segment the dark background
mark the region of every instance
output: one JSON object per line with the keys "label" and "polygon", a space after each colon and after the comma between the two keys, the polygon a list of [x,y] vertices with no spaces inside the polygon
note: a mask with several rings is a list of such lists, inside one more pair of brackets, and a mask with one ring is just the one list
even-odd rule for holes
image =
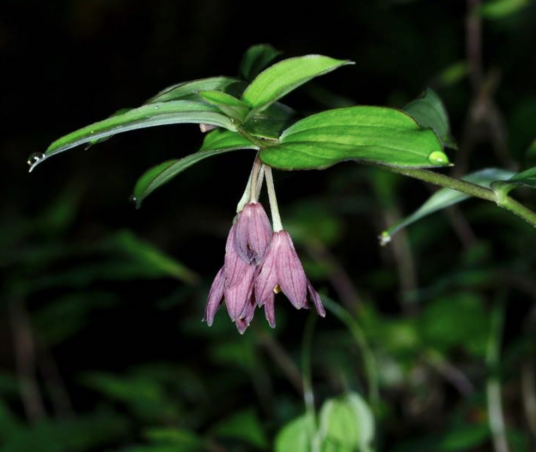
{"label": "dark background", "polygon": [[[259,415],[270,439],[285,421],[301,413],[301,399],[274,360],[265,335],[277,334],[278,343],[297,364],[306,314],[292,311],[281,295],[275,308],[281,321],[276,334],[258,326],[260,333],[247,343],[262,356],[263,368],[240,368],[241,352],[228,352],[235,358],[213,359],[217,346],[227,341],[240,349],[240,339],[221,312],[213,331],[200,324],[209,284],[222,263],[225,239],[254,157],[247,150],[204,161],[152,195],[138,211],[128,200],[137,178],[150,166],[197,151],[203,137],[195,125],[154,128],[120,135],[85,152],[80,148],[50,159],[29,175],[26,160],[33,152],[43,152],[54,139],[126,107],[135,107],[165,87],[183,81],[217,75],[237,76],[240,57],[253,44],[270,43],[287,57],[316,53],[353,60],[357,63],[321,78],[288,96],[284,101],[306,115],[344,102],[401,107],[429,85],[438,91],[450,113],[454,137],[463,144],[475,91],[465,75],[449,80],[444,71],[466,61],[466,3],[462,1],[341,1],[324,4],[289,2],[80,0],[56,1],[0,0],[0,131],[0,185],[2,298],[0,305],[0,363],[5,381],[21,377],[16,340],[21,317],[11,306],[18,305],[45,345],[36,352],[52,355],[71,406],[68,412],[83,415],[109,405],[128,421],[129,429],[105,443],[107,448],[146,441],[141,433],[147,424],[179,425],[200,434],[225,415],[251,405],[262,405]],[[529,300],[534,299],[534,234],[521,221],[475,201],[450,215],[439,214],[413,227],[398,248],[380,248],[375,238],[388,224],[419,206],[430,195],[430,188],[416,182],[377,175],[376,171],[348,163],[322,172],[276,173],[276,180],[284,222],[314,232],[317,221],[311,211],[334,220],[319,256],[306,238],[296,242],[317,287],[338,298],[333,260],[358,289],[360,302],[370,305],[379,319],[417,319],[412,328],[420,329],[420,300],[428,300],[424,288],[453,300],[474,295],[485,314],[499,294],[506,302],[506,341],[528,347],[525,320],[533,313]],[[536,80],[536,8],[532,4],[521,12],[483,20],[483,68],[497,72],[498,88],[491,94],[504,119],[509,154],[505,159],[493,152],[490,136],[482,133],[468,158],[467,171],[495,165],[518,169],[532,161],[527,149],[535,136]],[[436,375],[418,384],[409,377],[394,389],[386,383],[382,444],[387,451],[411,438],[421,439],[444,432],[456,408],[481,397],[485,378],[482,356],[467,356],[460,344],[442,351],[474,379],[476,393],[460,394]],[[100,265],[107,257],[89,252],[124,228],[176,259],[199,276],[192,285],[167,277],[103,274],[60,281],[73,269]],[[175,367],[177,388],[170,390],[182,409],[166,420],[129,412],[129,403],[85,383],[83,375],[93,372],[125,375],[137,366],[156,362]],[[320,398],[336,396],[343,388],[362,389],[359,356],[334,318],[317,323],[320,339],[316,365]],[[87,306],[82,315],[60,309],[44,315],[49,323],[39,332],[42,310],[67,294],[75,294],[72,302],[83,306],[95,293],[111,295],[113,302]],[[508,420],[516,433],[531,431],[521,414],[519,388],[516,382],[507,403]],[[28,429],[43,417],[28,415],[28,406],[6,388],[5,403]],[[54,400],[45,394],[46,371],[38,370],[35,378],[43,393],[49,422],[56,420]],[[402,366],[408,376],[420,369],[422,356],[413,349]],[[408,279],[406,261],[397,258],[397,250],[409,245],[416,273]],[[523,277],[509,288],[498,282],[495,271],[515,273]],[[54,331],[78,318],[70,332],[55,340]],[[408,406],[421,396],[424,408],[416,414]],[[480,443],[463,450],[488,450],[485,439]],[[268,393],[257,387],[264,377],[270,380]],[[351,376],[333,377],[339,364]],[[521,363],[516,361],[504,371],[516,373]],[[451,276],[467,269],[461,281]],[[180,388],[184,379],[195,388]],[[429,289],[447,278],[441,289]],[[444,322],[441,313],[429,321]],[[533,360],[531,348],[523,359]],[[336,347],[349,353],[331,353]],[[487,415],[475,408],[475,417]],[[260,313],[254,322],[265,322]],[[46,282],[59,276],[60,282]]]}

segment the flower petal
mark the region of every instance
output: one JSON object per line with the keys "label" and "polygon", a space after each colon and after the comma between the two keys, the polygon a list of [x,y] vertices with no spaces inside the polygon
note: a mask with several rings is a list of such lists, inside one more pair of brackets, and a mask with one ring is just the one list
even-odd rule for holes
{"label": "flower petal", "polygon": [[235,247],[237,254],[245,261],[257,265],[262,261],[266,253],[272,237],[272,229],[267,215],[262,205],[256,202],[252,202],[247,204],[240,213],[236,223],[235,240]]}
{"label": "flower petal", "polygon": [[274,295],[274,288],[277,286],[278,282],[275,265],[276,257],[273,244],[271,244],[267,252],[266,256],[255,279],[255,295],[258,306],[262,306],[267,298]]}
{"label": "flower petal", "polygon": [[264,307],[265,315],[266,319],[271,327],[274,328],[276,327],[275,312],[275,306],[274,304],[275,294],[272,292],[271,296],[264,300]]}
{"label": "flower petal", "polygon": [[252,295],[247,303],[243,313],[242,314],[241,318],[237,319],[235,324],[240,334],[244,334],[245,331],[249,326],[254,316],[256,305],[255,300]]}
{"label": "flower petal", "polygon": [[234,321],[242,317],[247,304],[252,294],[255,270],[255,266],[249,265],[248,266],[240,283],[232,287],[224,287],[224,293],[225,303],[230,317]]}
{"label": "flower petal", "polygon": [[230,229],[226,244],[225,265],[224,263],[225,283],[225,287],[230,288],[235,286],[241,281],[245,274],[249,263],[240,258],[235,249],[235,240],[236,222]]}
{"label": "flower petal", "polygon": [[313,287],[309,281],[307,281],[307,287],[310,299],[312,300],[314,305],[317,312],[321,317],[325,317],[326,316],[326,312],[319,295]]}
{"label": "flower petal", "polygon": [[208,326],[212,326],[214,319],[215,315],[221,304],[223,298],[224,290],[224,280],[223,267],[217,274],[210,289],[204,317],[202,321],[206,321]]}
{"label": "flower petal", "polygon": [[273,233],[274,251],[276,253],[275,264],[278,282],[282,291],[293,305],[298,309],[302,308],[306,305],[307,285],[307,279],[301,262],[296,252],[291,238],[288,232],[285,230]]}

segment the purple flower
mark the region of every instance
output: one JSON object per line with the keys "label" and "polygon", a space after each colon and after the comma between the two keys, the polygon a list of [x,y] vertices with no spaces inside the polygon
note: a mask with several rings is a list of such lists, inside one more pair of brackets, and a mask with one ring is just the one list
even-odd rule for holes
{"label": "purple flower", "polygon": [[264,306],[266,317],[271,326],[275,327],[274,298],[275,292],[282,291],[296,309],[308,308],[309,304],[308,295],[320,316],[325,317],[325,311],[318,294],[307,279],[303,267],[294,247],[291,237],[287,231],[273,232],[272,240],[264,261],[255,279],[255,297],[259,306]]}
{"label": "purple flower", "polygon": [[225,264],[216,276],[209,293],[204,319],[210,327],[213,323],[216,312],[224,301],[229,315],[242,335],[251,323],[256,307],[264,307],[265,317],[272,328],[276,326],[274,301],[276,293],[283,292],[296,309],[308,308],[311,300],[319,315],[325,317],[325,311],[318,294],[307,279],[301,262],[296,252],[290,235],[284,230],[272,233],[269,221],[263,208],[259,203],[248,203],[239,215],[237,222],[232,226],[226,244]]}
{"label": "purple flower", "polygon": [[250,202],[244,206],[243,210],[239,214],[235,230],[235,249],[239,256],[246,262],[256,265],[262,261],[270,243],[272,233],[272,229],[267,215],[262,205],[257,202]]}

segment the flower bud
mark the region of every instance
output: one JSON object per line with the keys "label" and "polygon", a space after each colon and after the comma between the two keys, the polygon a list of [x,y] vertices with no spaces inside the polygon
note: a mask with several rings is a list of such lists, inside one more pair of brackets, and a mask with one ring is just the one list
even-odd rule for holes
{"label": "flower bud", "polygon": [[235,235],[235,249],[239,256],[246,262],[256,265],[262,262],[271,240],[272,236],[272,229],[267,215],[262,205],[256,202],[251,202],[246,204],[240,213],[236,224]]}

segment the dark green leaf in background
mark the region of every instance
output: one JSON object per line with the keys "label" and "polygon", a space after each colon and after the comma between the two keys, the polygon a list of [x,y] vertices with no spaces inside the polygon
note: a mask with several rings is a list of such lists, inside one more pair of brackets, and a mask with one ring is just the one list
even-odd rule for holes
{"label": "dark green leaf in background", "polygon": [[457,146],[451,134],[447,112],[439,96],[432,89],[427,89],[420,97],[409,103],[403,109],[411,116],[424,128],[429,128],[435,131],[445,146],[456,150]]}
{"label": "dark green leaf in background", "polygon": [[251,81],[270,63],[282,53],[269,44],[259,44],[251,47],[246,51],[240,64],[240,72],[242,77],[247,81]]}
{"label": "dark green leaf in background", "polygon": [[256,448],[265,450],[268,449],[269,444],[260,421],[254,409],[248,409],[235,413],[231,416],[217,423],[211,430],[213,435],[220,438],[230,438],[240,440]]}

